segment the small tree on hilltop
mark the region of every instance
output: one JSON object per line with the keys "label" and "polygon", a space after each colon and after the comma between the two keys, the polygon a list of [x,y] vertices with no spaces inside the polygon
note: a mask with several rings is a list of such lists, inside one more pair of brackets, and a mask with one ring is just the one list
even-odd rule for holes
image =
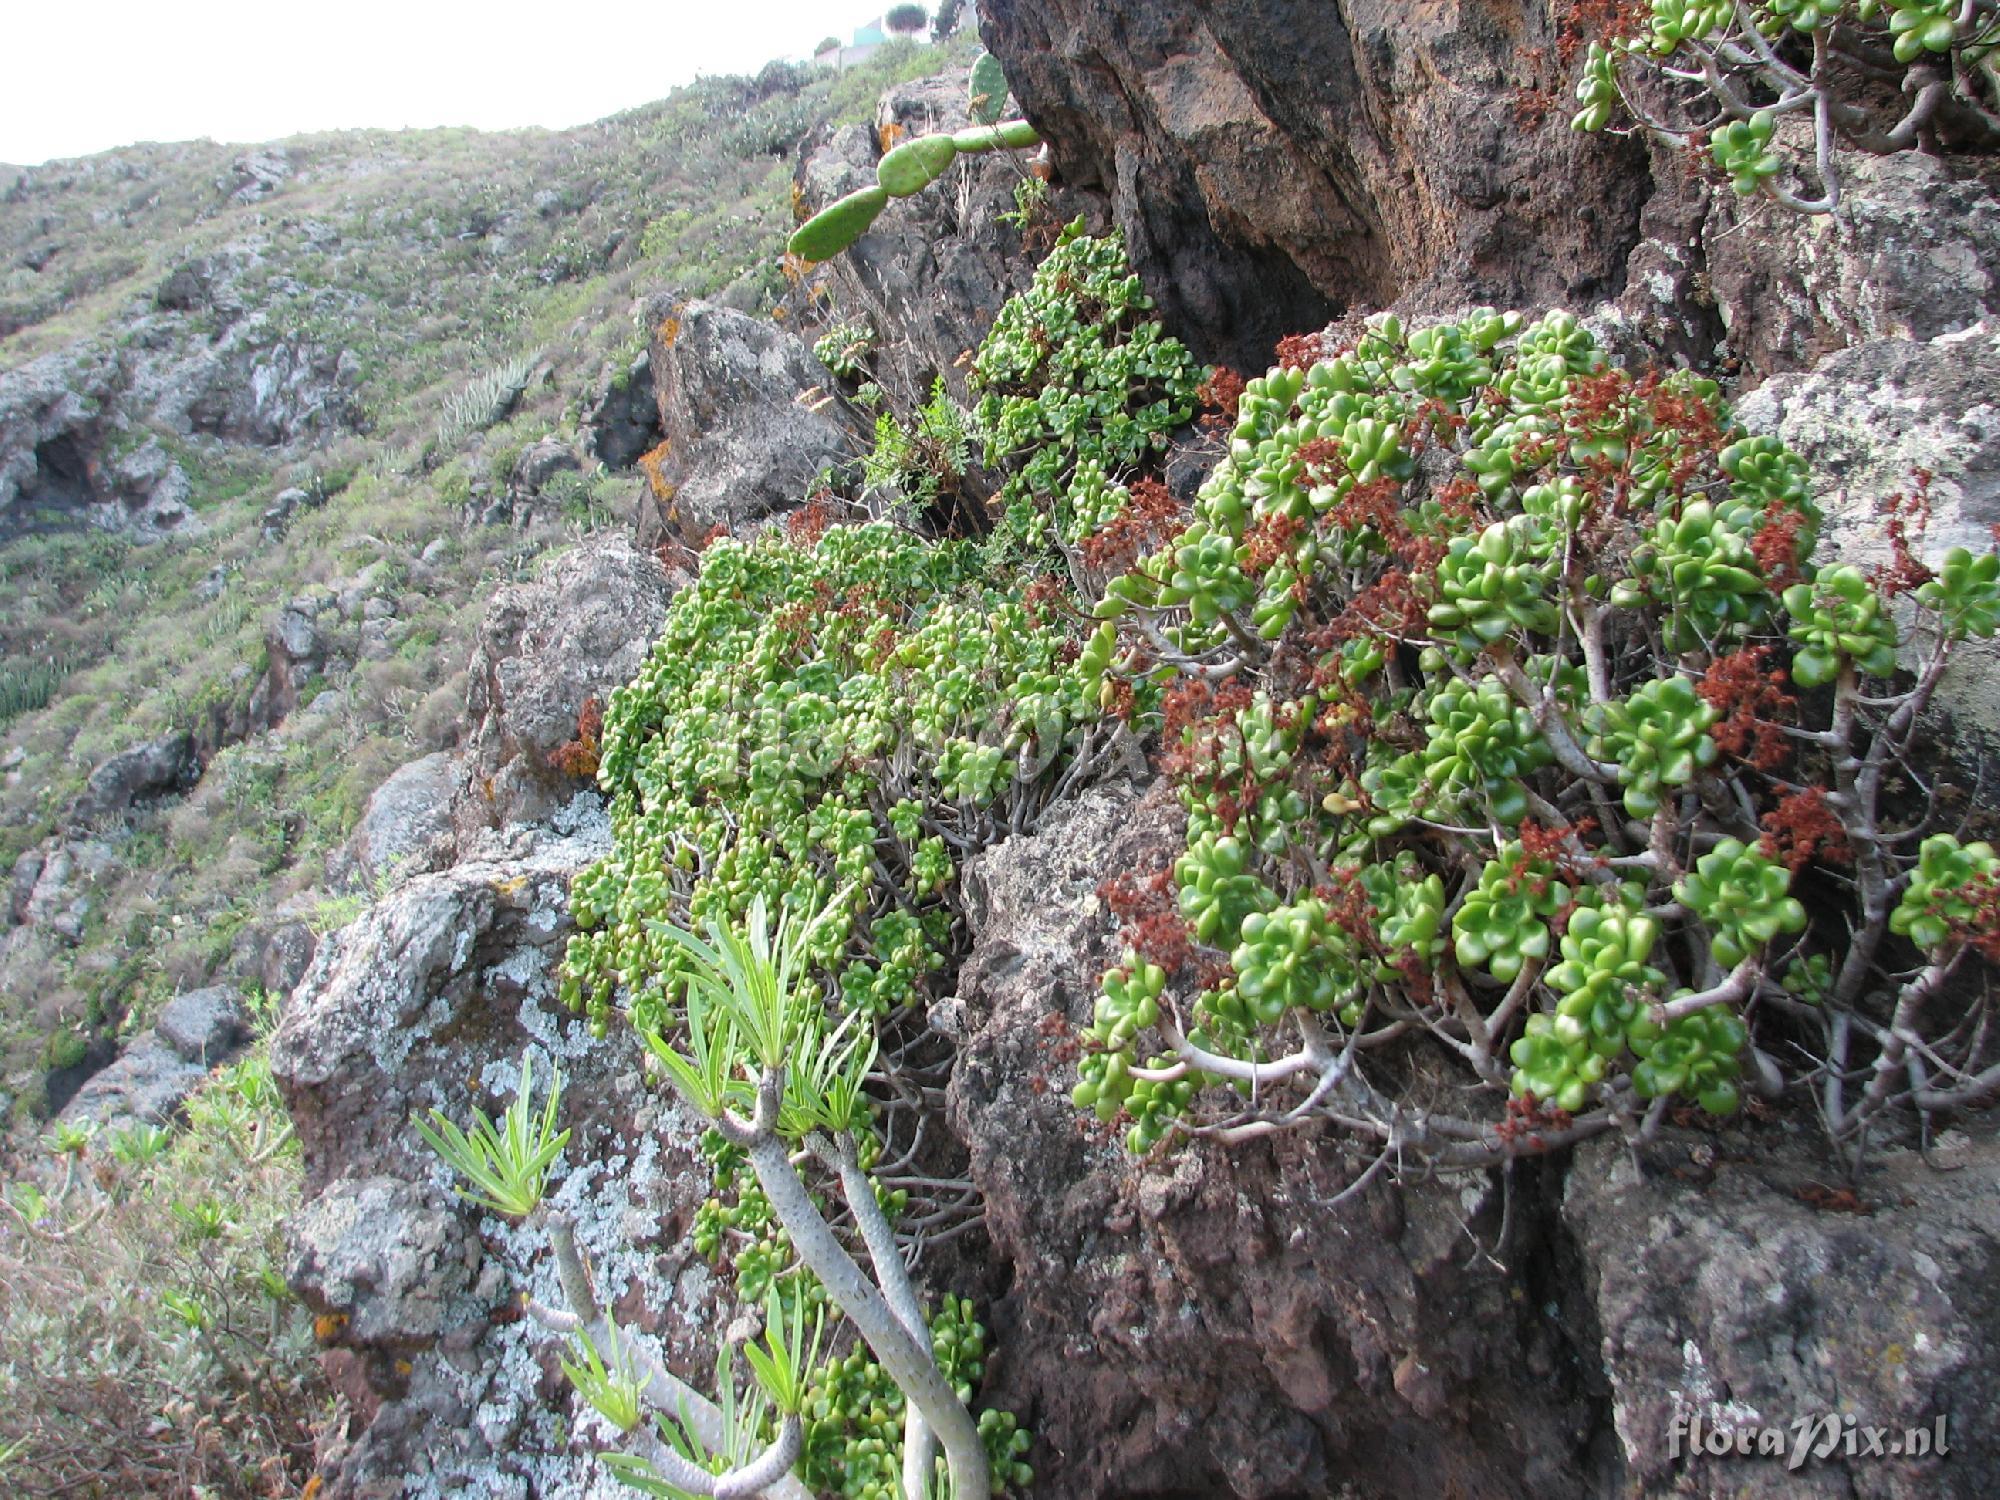
{"label": "small tree on hilltop", "polygon": [[923,6],[915,4],[900,4],[888,10],[884,17],[884,28],[892,34],[903,37],[913,37],[924,29],[929,19],[928,13]]}

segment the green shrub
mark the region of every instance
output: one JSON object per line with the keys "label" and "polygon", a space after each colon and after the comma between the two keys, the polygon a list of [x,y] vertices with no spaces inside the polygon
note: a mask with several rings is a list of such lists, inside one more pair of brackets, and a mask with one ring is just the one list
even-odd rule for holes
{"label": "green shrub", "polygon": [[[957,871],[965,856],[1031,824],[1049,799],[1091,774],[1124,726],[1106,721],[1098,701],[1106,662],[1078,650],[1076,609],[1030,607],[1028,596],[1053,589],[1054,538],[1037,509],[1068,503],[1021,485],[1015,524],[983,540],[927,537],[888,522],[836,526],[826,500],[815,500],[781,532],[711,543],[636,679],[610,695],[598,776],[611,801],[613,852],[577,878],[562,994],[600,1029],[626,1014],[705,1113],[724,1102],[725,1048],[706,1039],[714,1010],[700,999],[702,966],[683,929],[754,925],[758,910],[826,913],[797,939],[799,964],[821,994],[800,1023],[845,1038],[901,1024],[947,985],[964,943]],[[1094,466],[1149,457],[1177,408],[1157,397],[1101,405],[1080,395],[1094,381],[1091,353],[1117,364],[1136,346],[1173,385],[1192,385],[1192,362],[1148,321],[1116,242],[1093,245],[1077,235],[1037,281],[1043,307],[1067,307],[1046,369],[1019,373],[991,398],[1002,413],[1037,380],[1071,416],[1035,441],[1062,451],[1043,481],[1068,483],[1086,453]],[[808,1374],[800,1469],[815,1490],[859,1497],[892,1493],[902,1467],[903,1395],[883,1365],[860,1350],[828,1357]],[[824,1297],[742,1141],[714,1131],[703,1141],[715,1171],[715,1195],[695,1216],[694,1246],[726,1269],[739,1303],[817,1307]],[[939,387],[906,424],[884,413],[871,477],[907,497],[932,498],[962,470],[976,441],[1005,463],[1030,431],[1018,415],[1000,446]],[[940,1368],[963,1402],[973,1398],[986,1341],[967,1304],[947,1297],[927,1324]],[[889,1171],[869,1188],[888,1219],[964,1224],[971,1191]],[[1021,1483],[1027,1437],[1005,1413],[985,1412],[978,1424],[995,1475]],[[879,1168],[889,1126],[853,1119],[854,1170]],[[1081,268],[1090,282],[1068,302],[1053,284]]]}
{"label": "green shrub", "polygon": [[297,1203],[298,1155],[260,1044],[192,1097],[184,1133],[145,1128],[102,1140],[68,1129],[53,1133],[47,1145],[60,1159],[55,1187],[15,1182],[0,1203],[0,1477],[12,1493],[258,1493],[305,1483],[314,1465],[313,1429],[326,1399],[313,1357],[313,1322],[284,1287],[282,1217]]}
{"label": "green shrub", "polygon": [[[1851,1070],[1860,1044],[1876,1059],[1858,1094],[1834,1084],[1821,1100],[1834,1141],[1854,1155],[1887,1110],[1971,1098],[1975,1060],[1941,1015],[1923,1044],[1950,1052],[1955,1088],[1923,1087],[1900,1067],[1913,1018],[1969,950],[2000,952],[1991,852],[1940,833],[1922,846],[1885,839],[1884,763],[1914,754],[1921,716],[1958,641],[1992,631],[1995,562],[1956,554],[1914,596],[1915,628],[1900,636],[1882,587],[1852,567],[1807,562],[1818,520],[1796,458],[1733,427],[1711,381],[1611,369],[1584,328],[1560,312],[1534,324],[1487,310],[1416,331],[1381,316],[1346,353],[1248,383],[1225,458],[1202,486],[1191,521],[1107,589],[1090,652],[1141,713],[1155,713],[1189,819],[1175,910],[1130,905],[1126,962],[1106,976],[1076,1095],[1145,1150],[1176,1127],[1237,1135],[1327,1116],[1395,1153],[1472,1166],[1617,1126],[1648,1134],[1671,1098],[1733,1111],[1746,1073],[1767,1090],[1802,1084],[1799,1028]],[[1486,1112],[1413,1107],[1388,1080],[1425,1037],[1495,1101]],[[1899,997],[1888,1029],[1867,1006],[1879,989]],[[1910,559],[1902,592],[1930,575]]]}
{"label": "green shrub", "polygon": [[[1589,45],[1576,93],[1575,129],[1601,131],[1622,111],[1662,142],[1681,147],[1705,140],[1712,163],[1739,195],[1767,194],[1801,212],[1831,212],[1841,201],[1835,149],[1842,145],[1881,154],[1941,143],[1989,151],[1995,142],[1994,111],[2000,99],[1990,61],[1996,36],[1990,7],[1935,0],[1653,0],[1649,17],[1639,5],[1610,9]],[[1627,81],[1635,74],[1697,81],[1695,122],[1655,118],[1637,103]],[[1811,121],[1816,188],[1802,192],[1786,184],[1787,169],[1773,142],[1777,121],[1788,113]],[[1871,96],[1869,79],[1887,85]]]}

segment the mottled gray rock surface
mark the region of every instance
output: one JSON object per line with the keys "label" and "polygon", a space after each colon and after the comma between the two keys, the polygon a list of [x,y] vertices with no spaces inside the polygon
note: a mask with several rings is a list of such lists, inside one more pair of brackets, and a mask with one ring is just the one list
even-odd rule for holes
{"label": "mottled gray rock surface", "polygon": [[823,466],[853,457],[855,436],[834,409],[813,411],[800,398],[830,378],[802,341],[774,323],[707,302],[667,300],[648,309],[653,328],[650,359],[663,429],[670,447],[660,475],[672,493],[655,496],[642,507],[639,541],[648,549],[669,534],[693,541],[718,524],[731,529],[803,503],[811,480]]}
{"label": "mottled gray rock surface", "polygon": [[694,1208],[707,1194],[708,1174],[695,1149],[699,1125],[644,1082],[636,1040],[623,1028],[603,1042],[556,1002],[555,979],[569,930],[569,881],[608,845],[602,809],[588,793],[555,814],[551,828],[485,834],[448,870],[413,877],[320,947],[273,1044],[273,1069],[305,1151],[305,1199],[290,1224],[292,1281],[336,1331],[326,1368],[354,1412],[350,1444],[329,1467],[328,1500],[383,1496],[597,1497],[614,1491],[589,1449],[604,1433],[587,1409],[577,1411],[556,1369],[562,1343],[519,1315],[520,1293],[561,1303],[540,1230],[505,1222],[453,1196],[451,1176],[409,1126],[410,1117],[438,1107],[463,1125],[474,1106],[496,1116],[512,1101],[524,1055],[532,1059],[539,1097],[557,1066],[566,1080],[563,1123],[573,1134],[552,1175],[551,1203],[573,1216],[603,1296],[616,1303],[621,1326],[693,1379],[702,1377],[711,1275],[686,1240]]}
{"label": "mottled gray rock surface", "polygon": [[227,1059],[249,1041],[252,1028],[237,991],[231,986],[219,985],[179,994],[166,1003],[155,1018],[154,1030],[161,1040],[188,1061],[211,1066]]}
{"label": "mottled gray rock surface", "polygon": [[[1597,1315],[1628,1496],[1846,1497],[1989,1497],[2000,1488],[2000,1296],[1992,1273],[2000,1232],[2000,1148],[1962,1138],[1950,1170],[1936,1170],[1910,1152],[1878,1159],[1846,1212],[1816,1152],[1762,1141],[1696,1189],[1663,1170],[1641,1181],[1622,1147],[1607,1140],[1580,1148],[1569,1174],[1562,1215],[1578,1241]],[[1677,1413],[1699,1414],[1706,1429],[1732,1434],[1772,1427],[1793,1437],[1795,1421],[1852,1414],[1861,1426],[1889,1428],[1895,1441],[1944,1417],[1949,1458],[1846,1453],[1846,1445],[1793,1471],[1773,1457],[1691,1456],[1684,1437],[1676,1462],[1671,1433]]]}
{"label": "mottled gray rock surface", "polygon": [[461,831],[541,818],[573,794],[579,782],[550,761],[552,754],[576,737],[580,712],[593,696],[601,701],[635,674],[662,623],[673,589],[661,564],[621,536],[599,536],[551,561],[533,582],[505,587],[495,594],[482,621],[469,670],[466,717],[471,727],[463,760],[463,778],[455,815]]}
{"label": "mottled gray rock surface", "polygon": [[73,827],[125,814],[141,803],[186,791],[199,778],[200,766],[191,735],[175,734],[144,742],[115,754],[92,770],[82,793],[70,807],[68,818]]}
{"label": "mottled gray rock surface", "polygon": [[[1993,549],[2000,516],[2000,318],[1925,339],[1902,337],[1870,339],[1828,354],[1808,373],[1775,376],[1739,402],[1736,414],[1752,430],[1774,433],[1812,465],[1817,500],[1826,516],[1820,555],[1875,568],[1891,561],[1887,501],[1929,491],[1929,524],[1912,539],[1919,557],[1934,561],[1955,544],[1979,552]],[[1940,700],[1988,735],[2000,729],[2000,653],[1990,641],[1963,642],[1940,689]]]}
{"label": "mottled gray rock surface", "polygon": [[435,752],[399,767],[372,793],[351,841],[364,877],[375,884],[401,878],[448,861],[453,826],[452,804],[462,780],[457,758],[448,752]]}

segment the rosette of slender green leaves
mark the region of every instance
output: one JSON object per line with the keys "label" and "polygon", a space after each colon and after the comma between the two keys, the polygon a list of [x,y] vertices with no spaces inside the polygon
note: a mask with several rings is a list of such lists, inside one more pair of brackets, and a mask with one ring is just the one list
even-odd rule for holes
{"label": "rosette of slender green leaves", "polygon": [[620,1335],[614,1318],[606,1314],[606,1351],[601,1354],[593,1337],[581,1329],[571,1337],[575,1360],[560,1360],[561,1371],[581,1396],[620,1432],[628,1432],[638,1425],[642,1412],[642,1391],[645,1383]]}
{"label": "rosette of slender green leaves", "polygon": [[538,1115],[532,1105],[533,1081],[531,1056],[524,1055],[515,1097],[498,1124],[475,1108],[470,1131],[462,1130],[439,1110],[432,1109],[429,1122],[413,1118],[413,1126],[432,1149],[472,1185],[457,1188],[458,1195],[506,1217],[522,1218],[533,1212],[542,1199],[549,1169],[569,1139],[570,1131],[555,1128],[562,1086],[560,1070],[555,1070],[548,1095]]}

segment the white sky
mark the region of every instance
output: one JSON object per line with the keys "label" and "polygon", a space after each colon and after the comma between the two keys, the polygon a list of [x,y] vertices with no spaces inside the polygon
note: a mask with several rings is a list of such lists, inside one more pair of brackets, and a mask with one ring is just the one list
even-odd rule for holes
{"label": "white sky", "polygon": [[826,35],[848,36],[887,7],[869,0],[653,0],[649,3],[494,0],[450,5],[433,0],[188,0],[22,0],[0,18],[0,54],[8,59],[0,95],[0,162],[28,166],[144,140],[262,141],[303,132],[344,128],[573,126],[654,100],[699,74],[753,72],[772,57],[805,55]]}

